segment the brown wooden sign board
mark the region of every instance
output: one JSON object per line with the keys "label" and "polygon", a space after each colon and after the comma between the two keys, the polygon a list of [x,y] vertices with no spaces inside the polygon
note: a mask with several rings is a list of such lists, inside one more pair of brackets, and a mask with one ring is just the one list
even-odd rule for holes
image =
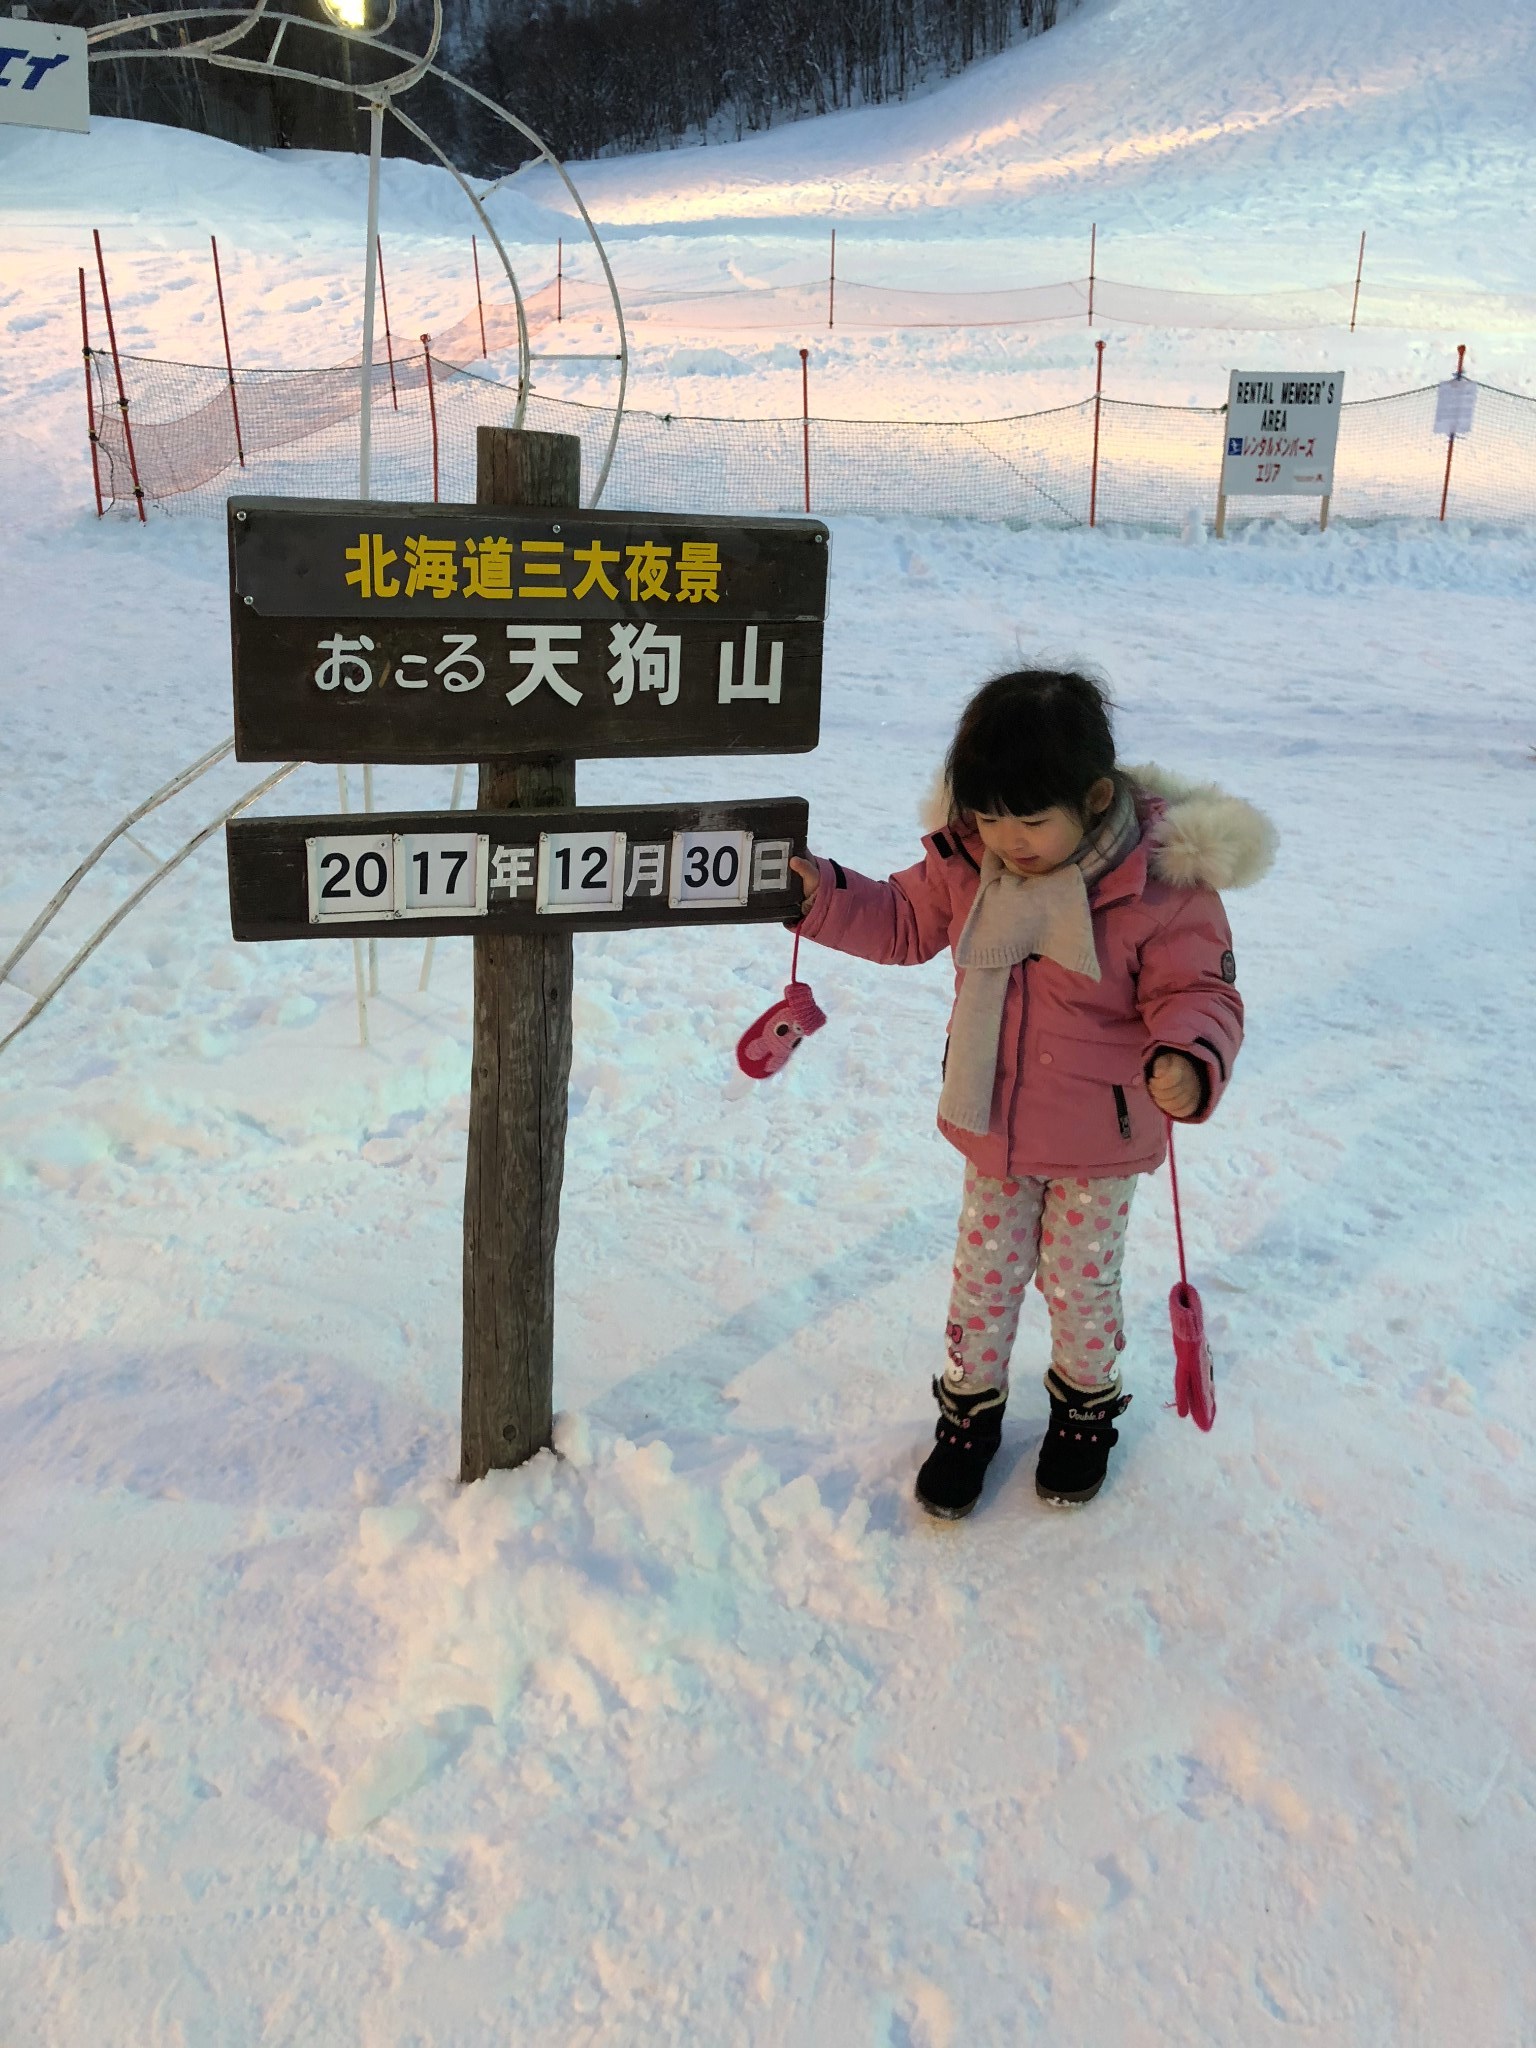
{"label": "brown wooden sign board", "polygon": [[806,752],[817,745],[828,562],[828,529],[815,519],[738,519],[693,515],[234,497],[228,507],[236,755],[248,761],[455,763],[481,758],[580,758]]}
{"label": "brown wooden sign board", "polygon": [[234,820],[226,826],[232,929],[237,941],[349,937],[524,934],[789,920],[799,915],[801,892],[788,861],[805,850],[809,805],[801,798],[717,803],[611,806],[505,812],[358,813]]}

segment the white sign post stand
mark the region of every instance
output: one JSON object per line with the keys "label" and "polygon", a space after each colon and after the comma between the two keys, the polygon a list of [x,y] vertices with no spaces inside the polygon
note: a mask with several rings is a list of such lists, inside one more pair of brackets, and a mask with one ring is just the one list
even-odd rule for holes
{"label": "white sign post stand", "polygon": [[1232,495],[1320,497],[1319,530],[1326,530],[1332,490],[1343,381],[1343,372],[1231,372],[1224,428],[1224,450],[1215,521],[1215,537],[1224,538],[1227,500]]}
{"label": "white sign post stand", "polygon": [[87,37],[84,29],[54,26],[24,18],[0,20],[0,124],[22,125],[80,133],[89,133],[89,103]]}
{"label": "white sign post stand", "polygon": [[[370,103],[370,140],[361,376],[359,442],[359,499],[371,498],[371,428],[378,237],[379,189],[385,101],[378,97]],[[366,1000],[363,993],[362,940],[353,938],[355,975],[357,979],[360,1043],[368,1045]],[[377,942],[371,936],[367,942],[367,996],[379,993]],[[363,806],[365,813],[373,811],[372,770],[365,764],[363,772]]]}

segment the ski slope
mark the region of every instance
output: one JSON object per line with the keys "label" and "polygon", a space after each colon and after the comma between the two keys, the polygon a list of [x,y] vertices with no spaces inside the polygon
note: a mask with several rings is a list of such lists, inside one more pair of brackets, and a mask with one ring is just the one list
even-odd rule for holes
{"label": "ski slope", "polygon": [[[773,1084],[737,1087],[730,1048],[788,973],[787,934],[755,928],[585,938],[578,946],[571,1119],[559,1260],[558,1457],[458,1490],[459,1256],[470,1025],[468,948],[382,944],[383,991],[359,1049],[346,945],[235,947],[216,845],[154,895],[0,1060],[1,2003],[6,2041],[189,2048],[480,2048],[481,2043],[1005,2044],[1524,2048],[1536,2006],[1529,1854],[1536,1772],[1529,1603],[1532,1444],[1530,667],[1536,538],[1457,528],[1320,535],[1256,526],[1228,545],[916,522],[897,507],[835,526],[823,745],[798,759],[582,765],[583,801],[806,793],[816,846],[875,874],[913,858],[918,807],[967,693],[1020,657],[1094,661],[1115,686],[1123,756],[1214,779],[1265,807],[1282,835],[1274,874],[1230,903],[1251,1035],[1220,1117],[1180,1147],[1187,1230],[1217,1356],[1221,1416],[1208,1439],[1173,1417],[1165,1297],[1176,1268],[1166,1179],[1142,1185],[1127,1257],[1130,1409],[1106,1492],[1081,1514],[1041,1510],[1029,1480],[1043,1413],[1044,1317],[1025,1317],[1003,1455],[973,1520],[940,1528],[913,1512],[947,1285],[958,1162],[931,1128],[949,977],[815,954],[803,963],[832,1022]],[[1531,224],[1522,160],[1536,39],[1527,7],[1492,0],[1459,30],[1424,4],[1238,11],[1203,0],[1088,2],[1058,30],[912,102],[579,174],[637,292],[814,269],[831,216],[881,275],[942,283],[1077,273],[1090,220],[1131,276],[1242,289],[1314,279],[1369,224],[1385,273],[1515,299]],[[129,347],[216,355],[205,238],[217,231],[246,361],[332,361],[355,346],[360,167],[105,123],[90,138],[0,134],[0,485],[4,491],[0,954],[98,836],[230,723],[222,534],[199,521],[97,522],[87,510],[74,271],[102,226]],[[816,344],[828,411],[1017,410],[1082,377],[1091,336],[833,336]],[[464,311],[468,222],[446,179],[389,164],[383,225],[405,332]],[[639,403],[766,414],[794,409],[780,343],[698,337],[641,349]],[[110,904],[260,770],[228,767],[141,830],[0,996],[0,1034]],[[1208,400],[1235,355],[1229,336],[1113,335],[1137,394]],[[1443,334],[1242,340],[1345,365],[1359,392],[1439,375]],[[535,171],[493,201],[529,271],[566,224]],[[1530,390],[1530,335],[1513,326],[1469,339],[1482,374]],[[447,772],[381,768],[379,804],[446,803]],[[304,768],[267,809],[330,809],[335,775]]]}

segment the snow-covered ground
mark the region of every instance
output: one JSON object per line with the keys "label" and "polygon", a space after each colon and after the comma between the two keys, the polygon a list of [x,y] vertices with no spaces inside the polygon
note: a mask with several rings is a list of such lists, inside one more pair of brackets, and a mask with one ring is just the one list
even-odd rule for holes
{"label": "snow-covered ground", "polygon": [[[1219,1359],[1221,1419],[1208,1439],[1173,1417],[1164,1296],[1175,1269],[1166,1180],[1144,1185],[1127,1270],[1132,1406],[1109,1488],[1081,1514],[1047,1514],[1032,1496],[1044,1319],[1026,1322],[1005,1449],[981,1512],[948,1529],[912,1509],[948,1276],[957,1161],[930,1128],[949,974],[809,960],[832,1025],[763,1089],[733,1087],[730,1045],[786,976],[787,935],[757,928],[582,940],[559,1280],[559,1457],[457,1489],[458,1287],[468,1048],[469,949],[444,941],[424,996],[415,945],[387,943],[369,1051],[358,1049],[347,946],[235,947],[217,843],[178,872],[0,1060],[0,1664],[0,2039],[55,2048],[695,2043],[1412,2044],[1515,2048],[1533,2036],[1532,1341],[1530,651],[1536,538],[1251,530],[1227,546],[915,522],[893,512],[836,527],[823,746],[799,760],[584,765],[582,798],[804,792],[817,845],[876,873],[912,857],[916,809],[964,696],[1019,653],[1094,660],[1116,686],[1124,755],[1215,778],[1269,809],[1283,837],[1274,875],[1230,904],[1252,1035],[1219,1120],[1182,1141],[1187,1227]],[[1318,237],[1392,205],[1398,271],[1508,292],[1531,223],[1518,167],[1534,40],[1526,7],[1489,3],[1460,37],[1426,4],[1235,13],[1204,0],[1091,2],[1062,29],[917,103],[589,176],[634,277],[681,287],[721,260],[805,267],[833,197],[926,278],[942,242],[962,283],[1015,244],[1031,277],[1061,275],[1088,219],[1162,275],[1195,234],[1213,251],[1174,281],[1252,288],[1316,275]],[[237,251],[250,360],[326,360],[354,344],[356,165],[246,158],[212,144],[112,126],[89,139],[0,136],[4,670],[0,952],[103,829],[229,728],[223,540],[214,526],[87,517],[69,293],[98,222],[115,257],[133,347],[209,356],[203,238]],[[840,339],[850,411],[898,411],[936,376],[945,414],[1012,409],[1049,382],[1049,330],[982,368],[934,337]],[[462,223],[442,180],[394,165],[386,204],[424,323],[463,311]],[[1165,395],[1210,397],[1232,339],[1119,338]],[[146,864],[133,846],[20,972],[35,989]],[[137,837],[165,853],[257,773],[228,766]],[[1383,388],[1436,373],[1439,338],[1356,336]],[[766,342],[743,346],[729,410],[784,412]],[[668,346],[640,362],[641,402],[692,402]],[[380,802],[447,801],[448,773],[388,768]],[[266,808],[328,809],[335,775],[303,769]],[[1500,381],[1530,389],[1529,336],[1505,336]],[[534,249],[538,189],[499,198]]]}

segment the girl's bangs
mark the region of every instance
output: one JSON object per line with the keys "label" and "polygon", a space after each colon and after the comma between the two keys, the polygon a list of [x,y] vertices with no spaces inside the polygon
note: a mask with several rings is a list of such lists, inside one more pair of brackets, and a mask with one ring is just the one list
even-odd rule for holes
{"label": "girl's bangs", "polygon": [[970,814],[1032,816],[1052,808],[1063,801],[1059,795],[1052,793],[1040,781],[1006,773],[997,762],[965,764],[956,762],[952,773],[951,788],[956,809]]}

